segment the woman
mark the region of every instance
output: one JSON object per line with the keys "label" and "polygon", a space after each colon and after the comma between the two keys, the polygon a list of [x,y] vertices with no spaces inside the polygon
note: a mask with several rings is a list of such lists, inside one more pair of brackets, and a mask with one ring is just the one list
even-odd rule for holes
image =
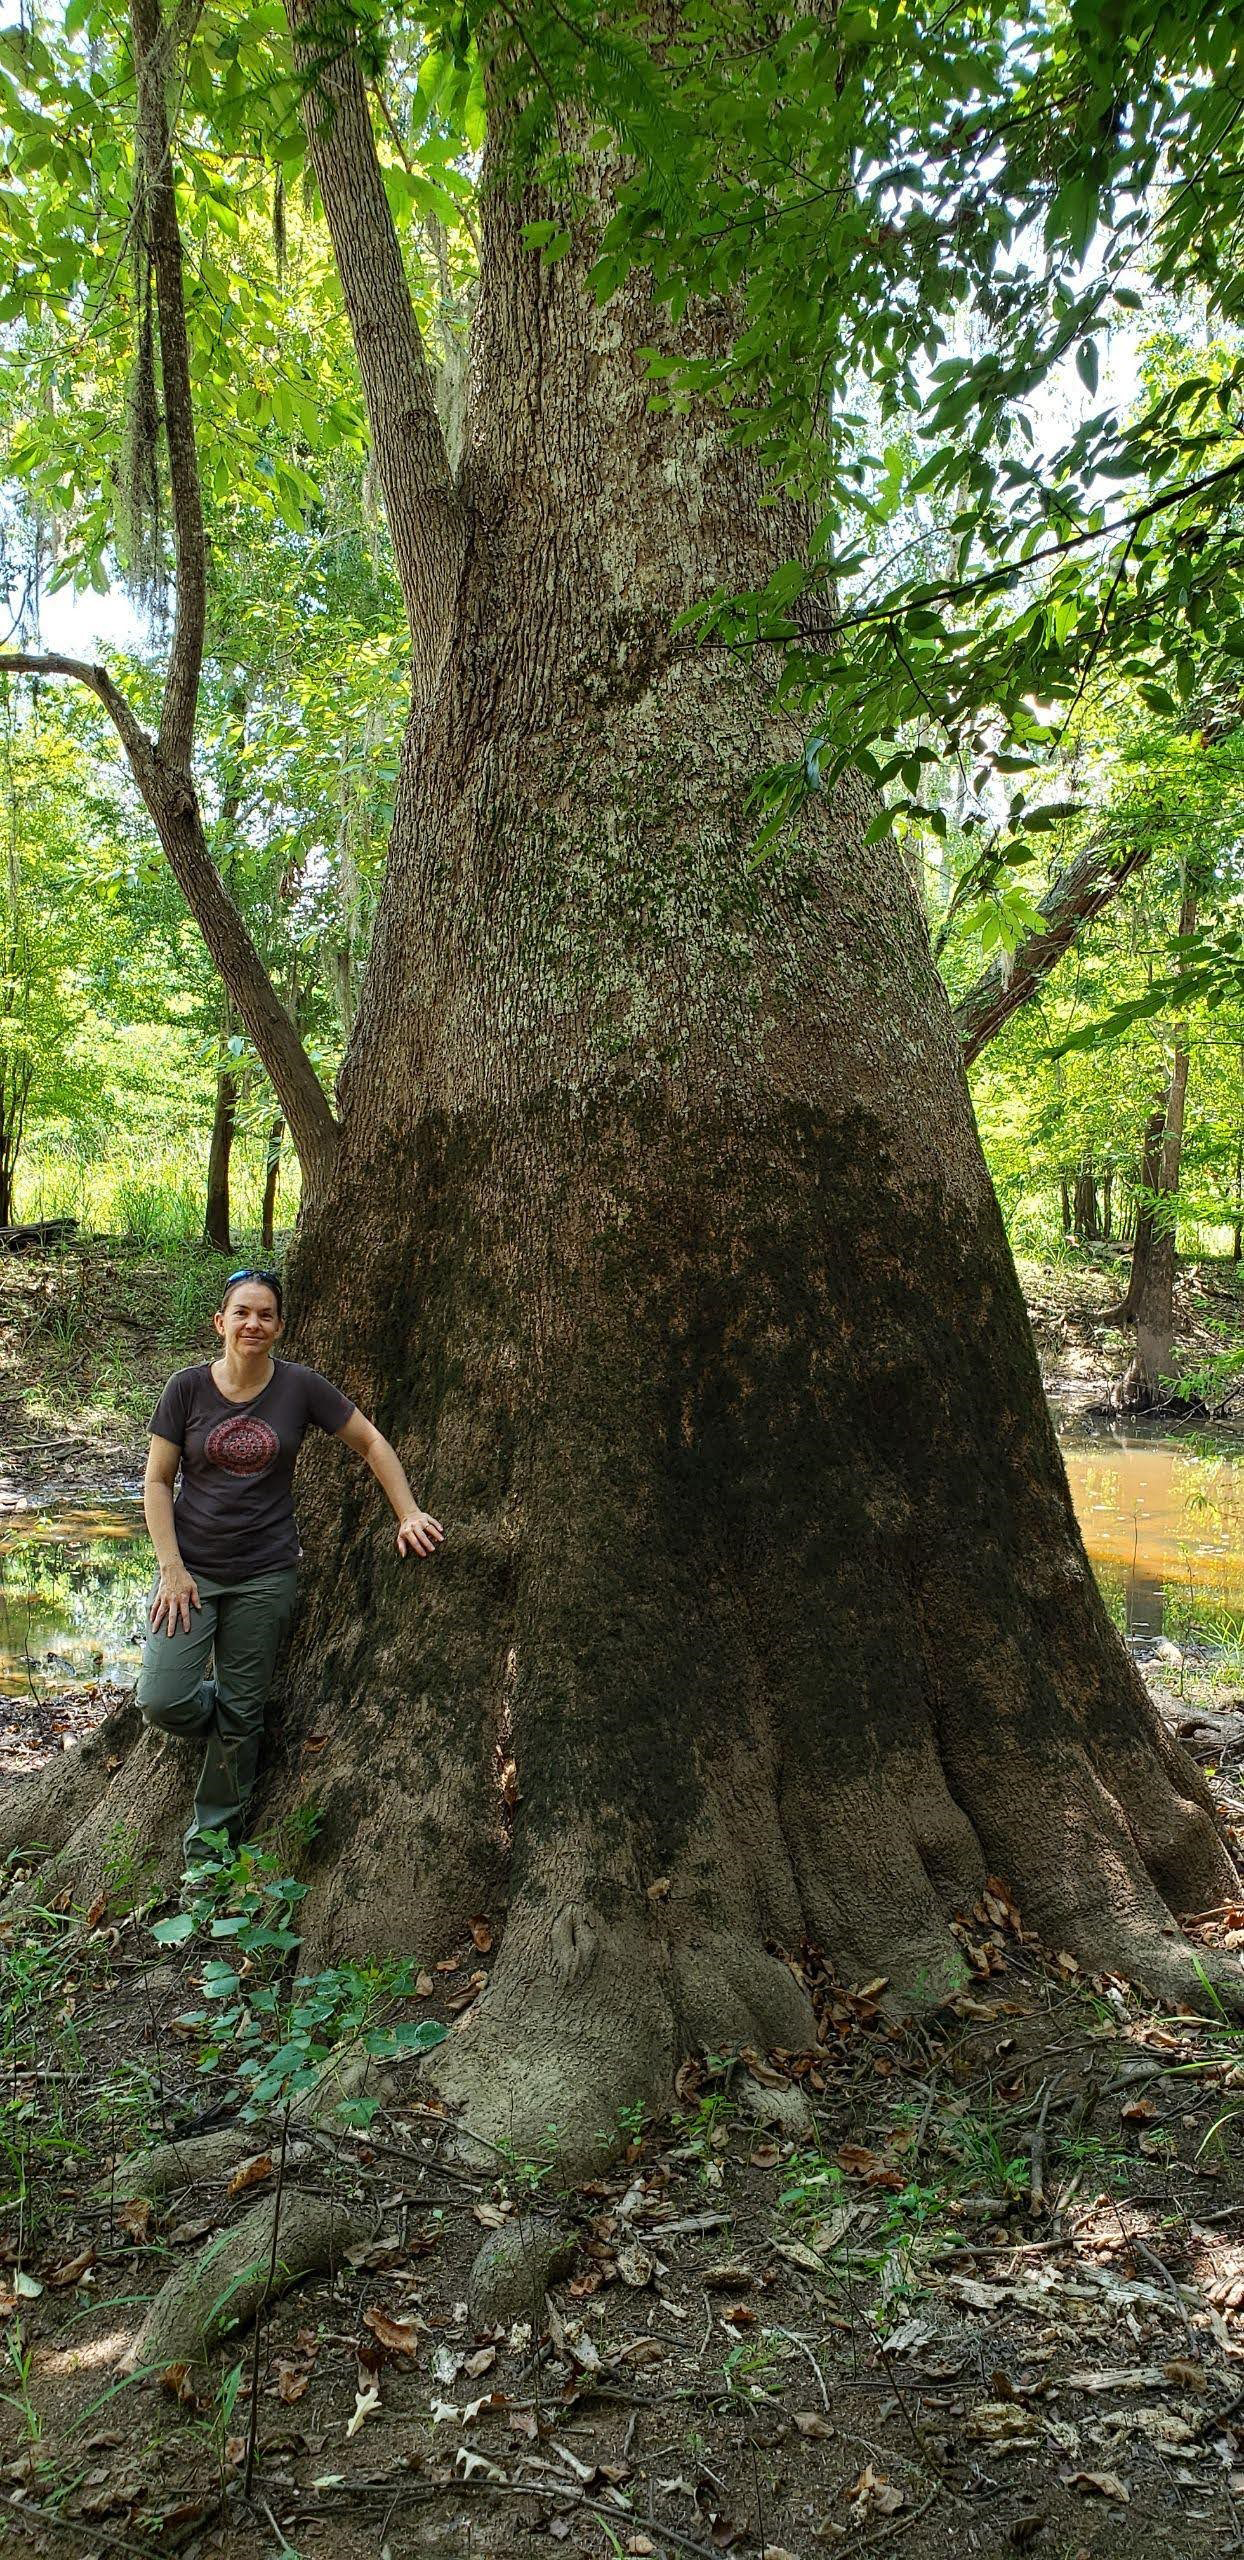
{"label": "woman", "polygon": [[149,1425],[152,1437],[144,1484],[144,1510],[158,1565],[136,1698],[146,1722],[169,1733],[205,1738],[206,1748],[186,1843],[188,1863],[211,1854],[204,1835],[223,1832],[237,1845],[251,1792],[274,1664],[296,1608],[299,1547],[291,1494],[295,1460],[308,1424],[330,1432],[364,1457],[396,1513],[398,1553],[430,1556],[444,1537],[442,1527],[417,1505],[394,1449],[342,1392],[314,1370],[274,1358],[282,1327],[282,1283],[271,1271],[242,1269],[229,1274],[213,1324],[224,1349],[215,1360],[181,1370],[166,1385]]}

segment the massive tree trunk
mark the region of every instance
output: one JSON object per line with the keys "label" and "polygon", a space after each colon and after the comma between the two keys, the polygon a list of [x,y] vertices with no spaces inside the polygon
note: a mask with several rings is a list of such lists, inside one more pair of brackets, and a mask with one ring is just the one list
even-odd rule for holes
{"label": "massive tree trunk", "polygon": [[[426,541],[448,562],[445,632],[424,631],[384,895],[340,1094],[342,1140],[294,1257],[292,1352],[337,1376],[395,1442],[448,1538],[433,1564],[398,1563],[389,1518],[338,1448],[309,1449],[301,1486],[306,1588],[265,1814],[312,1793],[322,1804],[304,1923],[319,1951],[444,1955],[485,1912],[500,1950],[476,2015],[434,2058],[438,2084],[486,2137],[583,2161],[617,2144],[619,2107],[665,2096],[687,2051],[808,2046],[815,2021],[788,1959],[811,1940],[851,1979],[885,1973],[906,1997],[937,1997],[960,1977],[952,1920],[999,1871],[1050,1941],[1184,1995],[1196,1990],[1174,1917],[1234,1889],[1202,1779],[1164,1733],[1096,1591],[1074,1518],[1019,1291],[914,887],[894,847],[864,842],[871,807],[857,784],[812,805],[798,843],[756,870],[746,793],[757,771],[799,743],[771,711],[772,663],[679,640],[673,619],[709,589],[763,584],[798,534],[746,448],[726,449],[709,411],[652,411],[640,353],[665,331],[639,281],[599,309],[582,288],[585,247],[548,268],[520,243],[527,204],[499,183],[485,188],[483,265],[464,466]],[[344,109],[317,137],[327,202],[333,152],[356,148]],[[396,517],[398,542],[425,540],[416,512]],[[141,1817],[141,1770],[123,1788]]]}

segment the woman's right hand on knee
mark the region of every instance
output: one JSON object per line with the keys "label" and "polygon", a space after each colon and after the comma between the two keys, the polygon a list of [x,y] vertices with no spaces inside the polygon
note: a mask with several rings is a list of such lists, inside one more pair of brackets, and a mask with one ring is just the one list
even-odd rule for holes
{"label": "woman's right hand on knee", "polygon": [[196,1583],[179,1558],[177,1564],[161,1567],[157,1589],[150,1608],[150,1616],[153,1629],[158,1629],[165,1620],[165,1632],[170,1637],[177,1631],[179,1624],[186,1633],[190,1632],[192,1607],[199,1610],[201,1603]]}

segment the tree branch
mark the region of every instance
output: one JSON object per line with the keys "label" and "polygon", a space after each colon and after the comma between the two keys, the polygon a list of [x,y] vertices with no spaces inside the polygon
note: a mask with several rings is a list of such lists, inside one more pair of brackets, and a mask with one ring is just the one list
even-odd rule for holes
{"label": "tree branch", "polygon": [[131,22],[137,92],[136,157],[155,281],[164,423],[168,451],[176,573],[176,611],[159,734],[160,753],[170,766],[190,771],[206,620],[206,552],[184,295],[182,250],[175,198],[171,135],[166,96],[169,44],[159,0],[131,0]]}
{"label": "tree branch", "polygon": [[355,20],[347,0],[285,0],[303,90],[303,112],[309,150],[325,211],[360,370],[393,547],[410,629],[415,690],[422,697],[431,690],[443,658],[465,549],[465,520],[436,411],[431,381],[377,153]]}
{"label": "tree branch", "polygon": [[122,693],[103,667],[57,653],[20,652],[0,655],[0,674],[64,677],[85,684],[105,706],[125,747],[136,780],[177,883],[252,1040],[285,1114],[310,1191],[325,1177],[337,1147],[338,1129],[331,1107],[293,1025],[272,984],[244,920],[225,887],[210,852],[189,772],[171,763],[162,746],[144,731]]}
{"label": "tree branch", "polygon": [[1120,859],[1117,847],[1088,846],[1039,903],[1043,925],[1018,944],[1005,977],[998,966],[991,967],[952,1009],[965,1066],[970,1066],[986,1045],[1036,993],[1085,926],[1097,917],[1153,854],[1153,839],[1138,845]]}

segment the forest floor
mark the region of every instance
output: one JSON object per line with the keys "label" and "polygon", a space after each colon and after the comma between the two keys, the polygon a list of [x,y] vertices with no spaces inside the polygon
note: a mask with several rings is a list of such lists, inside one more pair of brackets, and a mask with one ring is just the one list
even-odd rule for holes
{"label": "forest floor", "polygon": [[[550,2544],[574,2554],[810,2559],[827,2548],[924,2560],[1031,2550],[1052,2560],[1190,2560],[1244,2547],[1244,2036],[1225,2019],[1155,2013],[1135,1989],[1034,1943],[1002,1888],[962,1918],[972,1984],[915,2028],[888,2019],[882,1985],[814,1984],[824,2036],[813,2055],[713,2057],[681,2074],[677,2110],[661,2125],[628,2118],[622,2156],[568,2192],[538,2163],[507,2157],[467,2166],[409,2064],[365,2130],[318,2132],[295,2117],[283,2162],[280,2113],[245,2120],[236,2045],[218,2031],[221,1946],[209,1933],[162,1945],[120,1844],[108,1896],[85,1914],[29,1901],[0,1918],[0,2170],[12,2201],[0,2249],[0,2546],[90,2560],[116,2552],[214,2560],[395,2560],[431,2553],[512,2560]],[[188,1261],[173,1309],[167,1265],[93,1247],[85,1279],[67,1264],[0,1269],[0,1500],[83,1499],[134,1486],[153,1392],[201,1340],[216,1264]],[[127,2374],[151,2304],[176,2273],[278,2199],[287,2224],[315,2196],[349,2215],[350,2245],[205,2353]],[[1094,1400],[1121,1338],[1099,1325],[1115,1276],[1094,1265],[1024,1275],[1050,1384]],[[1208,1773],[1223,1818],[1244,1853],[1244,1702],[1208,1662],[1170,1694],[1147,1664],[1161,1708]],[[100,1687],[11,1703],[2,1770],[28,1774],[121,1701]],[[492,1960],[488,1914],[452,1963],[389,2004],[395,2018],[464,2023]],[[232,2163],[209,2175],[190,2151],[183,2186],[145,2200],[136,2160],[150,2145],[192,2139],[207,2123],[237,2135]],[[481,2315],[473,2262],[509,2232],[534,2280],[526,2308]],[[269,2036],[287,2031],[294,1955],[255,1950],[241,1964],[278,1993]],[[1188,1315],[1219,1350],[1221,1266],[1189,1284]],[[1243,1906],[1199,1921],[1206,1948],[1244,1949]]]}
{"label": "forest floor", "polygon": [[[0,2384],[0,2537],[50,2555],[181,2554],[184,2560],[380,2560],[430,2552],[512,2560],[547,2543],[587,2555],[755,2555],[1048,2553],[1051,2560],[1191,2560],[1244,2546],[1244,2038],[1223,2019],[1156,2013],[1129,1987],[1035,1944],[1000,1887],[963,1918],[972,1983],[914,2029],[886,2018],[882,1985],[814,1984],[824,2039],[810,2056],[713,2058],[685,2071],[670,2121],[627,2120],[623,2156],[568,2191],[540,2164],[502,2155],[466,2166],[408,2063],[365,2130],[317,2132],[294,2116],[280,2192],[287,2224],[309,2196],[336,2199],[352,2226],[338,2257],[213,2348],[144,2374],[139,2339],[150,2302],[178,2270],[249,2216],[241,2264],[281,2257],[252,2219],[282,2178],[280,2118],[260,2112],[213,2175],[188,2150],[184,2184],[146,2200],[136,2154],[209,2125],[238,2128],[246,2084],[212,2020],[212,1976],[237,1937],[158,1946],[121,1859],[113,1887],[88,1914],[10,1906],[5,1932],[5,2152],[15,2205],[0,2250],[7,2372]],[[486,1977],[492,1935],[483,1913],[453,1964],[410,1985],[395,2013],[459,2029]],[[481,2313],[472,2263],[508,2229],[532,2271],[529,2301]],[[1244,1723],[1199,1739],[1223,1813],[1244,1850]],[[1244,1947],[1244,1906],[1200,1923],[1207,1946]]]}
{"label": "forest floor", "polygon": [[95,1502],[139,1486],[146,1449],[146,1420],[169,1373],[207,1349],[223,1258],[192,1246],[162,1256],[128,1239],[99,1238],[39,1255],[0,1252],[0,1511],[18,1501]]}

